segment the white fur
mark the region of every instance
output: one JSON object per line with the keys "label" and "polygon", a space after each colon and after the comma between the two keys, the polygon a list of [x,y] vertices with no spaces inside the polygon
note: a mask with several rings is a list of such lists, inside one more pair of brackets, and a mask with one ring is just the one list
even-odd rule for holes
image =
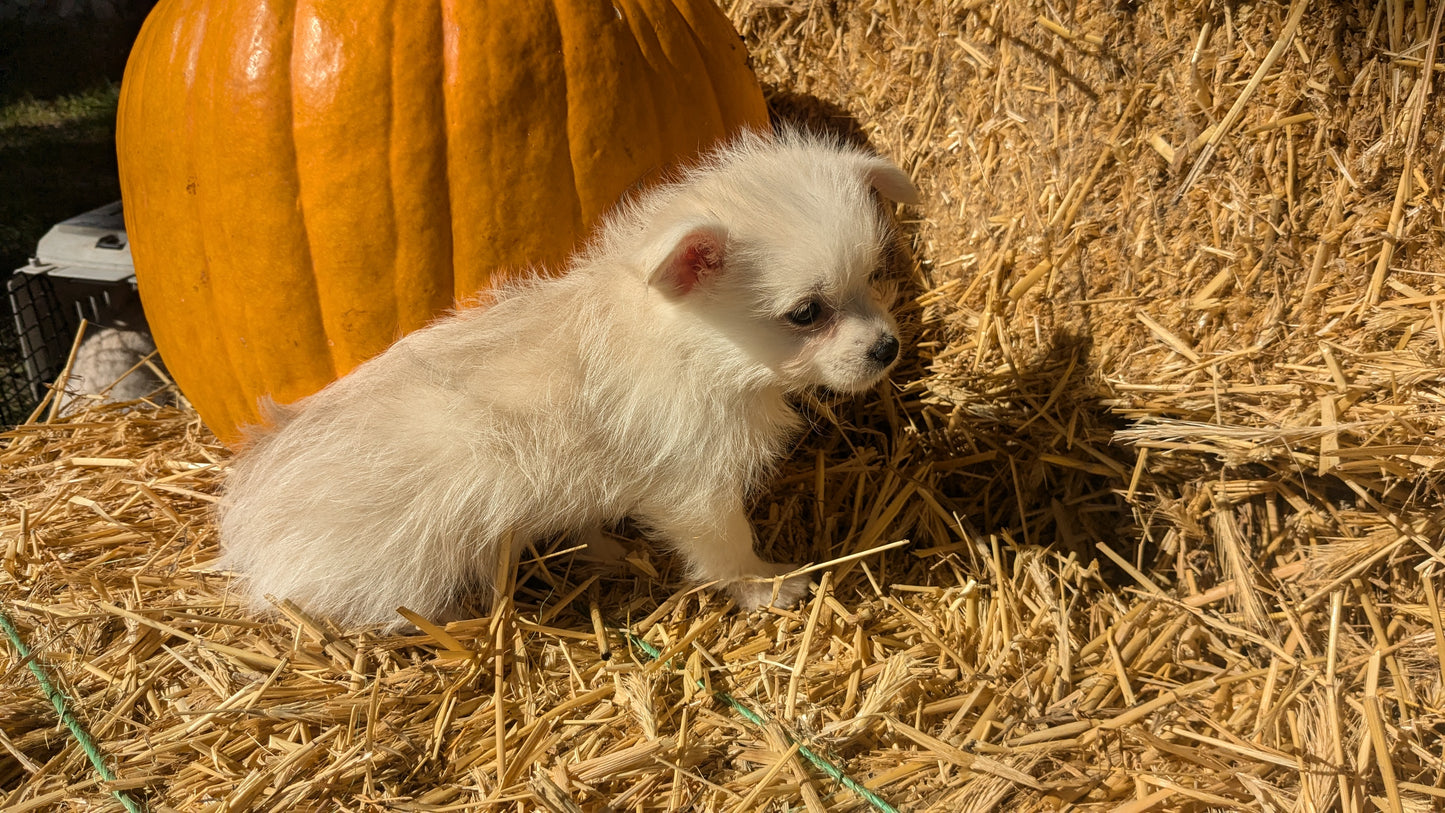
{"label": "white fur", "polygon": [[[788,395],[816,386],[853,393],[875,385],[893,363],[886,346],[897,330],[871,286],[889,228],[872,190],[909,201],[916,195],[903,172],[881,158],[806,135],[740,137],[684,176],[616,209],[562,277],[509,282],[485,306],[463,310],[409,335],[341,380],[288,408],[279,428],[257,439],[233,464],[219,514],[224,567],[239,572],[258,607],[269,593],[341,622],[398,625],[397,606],[444,618],[466,591],[491,584],[504,538],[522,542],[560,534],[585,535],[630,515],[680,552],[695,580],[722,580],[745,609],[773,599],[775,584],[755,579],[788,571],[757,557],[744,502],[802,426]],[[802,328],[787,319],[811,298],[820,304],[817,322]],[[776,586],[780,602],[795,602],[807,585],[797,578]]]}
{"label": "white fur", "polygon": [[62,411],[69,413],[85,402],[87,395],[96,400],[119,402],[141,399],[160,390],[166,384],[155,371],[147,368],[144,362],[155,353],[155,346],[148,332],[114,327],[94,327],[82,341],[75,358],[67,384],[67,390],[62,396]]}
{"label": "white fur", "polygon": [[109,291],[107,299],[109,311],[106,315],[107,325],[91,325],[77,351],[61,402],[62,413],[73,414],[90,401],[123,402],[149,397],[156,403],[172,403],[171,393],[160,392],[168,382],[163,362],[158,356],[138,296],[124,285]]}

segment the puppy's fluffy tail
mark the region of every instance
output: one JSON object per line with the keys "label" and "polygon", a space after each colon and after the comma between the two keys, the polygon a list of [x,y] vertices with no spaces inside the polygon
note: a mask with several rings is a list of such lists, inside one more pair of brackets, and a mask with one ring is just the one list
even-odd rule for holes
{"label": "puppy's fluffy tail", "polygon": [[[281,417],[281,425],[255,434],[254,445],[234,462],[217,512],[223,552],[218,564],[239,577],[236,583],[259,611],[269,609],[268,596],[294,600],[309,611],[343,624],[404,624],[395,609],[404,605],[431,618],[450,609],[485,564],[484,523],[477,521],[479,503],[469,491],[470,482],[455,475],[459,462],[423,439],[398,437],[400,416],[385,415],[370,421],[357,410],[336,412],[315,401],[298,414]],[[367,438],[392,440],[387,443],[369,442]]]}

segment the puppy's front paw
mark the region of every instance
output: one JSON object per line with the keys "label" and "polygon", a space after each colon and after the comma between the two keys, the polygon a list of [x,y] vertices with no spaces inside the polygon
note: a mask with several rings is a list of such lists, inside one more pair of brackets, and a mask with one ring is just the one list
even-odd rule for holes
{"label": "puppy's front paw", "polygon": [[[732,582],[727,585],[727,589],[736,601],[739,608],[745,611],[751,611],[766,606],[789,607],[797,604],[807,593],[809,582],[807,576],[796,576],[785,580],[769,579],[766,573],[757,576]],[[796,569],[797,565],[791,564],[767,564],[774,576],[782,575]]]}

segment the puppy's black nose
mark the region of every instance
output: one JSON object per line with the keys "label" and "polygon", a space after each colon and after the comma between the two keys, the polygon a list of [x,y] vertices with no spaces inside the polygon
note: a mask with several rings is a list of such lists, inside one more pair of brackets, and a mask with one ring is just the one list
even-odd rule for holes
{"label": "puppy's black nose", "polygon": [[889,333],[880,339],[869,350],[868,355],[881,366],[885,366],[893,362],[898,355],[899,345],[898,339]]}

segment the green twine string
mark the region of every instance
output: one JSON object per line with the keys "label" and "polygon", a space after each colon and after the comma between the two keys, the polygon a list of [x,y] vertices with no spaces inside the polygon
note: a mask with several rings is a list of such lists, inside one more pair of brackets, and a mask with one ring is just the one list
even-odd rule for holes
{"label": "green twine string", "polygon": [[[53,685],[44,670],[33,656],[9,617],[0,609],[0,624],[16,650],[19,658],[26,662],[47,698],[91,762],[92,766],[104,781],[113,783],[117,778],[105,763],[103,754],[89,734],[69,709],[64,694]],[[110,792],[129,813],[142,813],[143,807],[123,790],[115,789]]]}
{"label": "green twine string", "polygon": [[[865,800],[882,813],[898,813],[897,809],[823,757],[805,745],[800,745],[798,752],[820,770]],[[757,726],[762,727],[766,725],[766,720],[756,712],[746,706],[726,692],[720,690],[713,693],[714,697],[726,703],[747,720]],[[619,629],[634,646],[642,650],[655,662],[660,656],[662,652],[634,634],[628,628]],[[706,686],[702,680],[694,680],[696,687],[706,691]]]}

